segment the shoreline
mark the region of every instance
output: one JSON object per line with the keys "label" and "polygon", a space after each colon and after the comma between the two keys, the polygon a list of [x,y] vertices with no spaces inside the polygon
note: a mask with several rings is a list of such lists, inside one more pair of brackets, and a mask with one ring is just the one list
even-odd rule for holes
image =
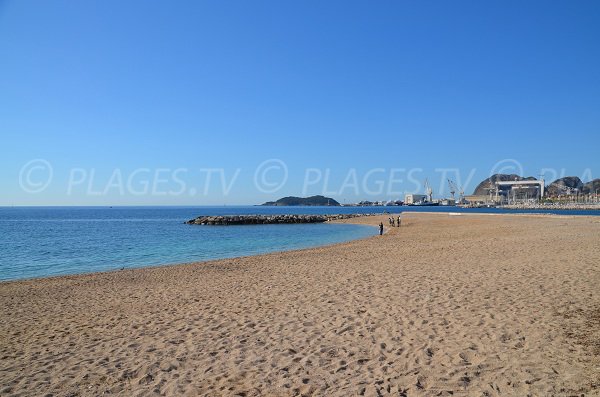
{"label": "shoreline", "polygon": [[[336,244],[243,257],[105,272],[0,282],[0,353],[4,358],[0,364],[0,394],[105,395],[288,395],[303,394],[343,396],[357,393],[460,394],[564,395],[598,392],[599,353],[593,347],[600,328],[589,321],[600,317],[600,297],[596,287],[600,282],[600,223],[595,217],[510,214],[509,218],[482,216],[503,214],[463,214],[405,212],[401,228],[385,228],[386,234]],[[387,219],[385,215],[378,218],[356,218],[337,222],[378,223]]]}
{"label": "shoreline", "polygon": [[[168,262],[161,264],[144,265],[135,267],[126,267],[119,269],[106,270],[35,277],[0,280],[0,285],[10,283],[27,282],[31,281],[61,278],[69,278],[81,276],[90,276],[108,273],[120,273],[120,272],[167,267],[200,265],[211,262],[255,257],[288,252],[292,252],[308,250],[339,245],[361,240],[380,237],[376,234],[371,236],[356,238],[346,241],[308,247],[272,251],[247,255],[218,258],[209,259],[197,261],[175,262]],[[547,213],[483,213],[440,211],[441,212],[427,211],[408,211],[402,213],[403,219],[414,214],[416,215],[463,216],[488,216],[547,217],[589,218],[596,221],[596,218],[594,215],[566,215]],[[376,218],[384,220],[391,215],[399,215],[397,213],[384,214],[366,214],[350,218],[330,220],[322,223],[331,224],[352,224],[378,228],[377,224],[373,224],[357,221],[361,218]],[[390,228],[384,221],[384,234],[388,233]],[[220,225],[210,225],[209,227],[219,227]],[[256,226],[250,224],[244,226]],[[600,222],[600,218],[596,222]],[[403,227],[407,226],[403,223]]]}
{"label": "shoreline", "polygon": [[[122,272],[166,267],[189,266],[200,265],[211,262],[223,261],[263,256],[288,252],[294,252],[338,245],[371,238],[379,236],[376,234],[370,236],[355,238],[345,241],[300,248],[295,248],[271,251],[247,255],[207,259],[206,260],[182,262],[168,262],[161,264],[147,265],[143,265],[135,267],[126,267],[107,270],[95,271],[79,273],[74,273],[15,279],[0,280],[0,285],[8,283],[14,283],[41,280],[60,278],[71,278],[81,276],[89,276],[100,275],[106,273],[118,273]],[[344,224],[353,224],[361,226],[367,226],[377,228],[377,225],[372,225],[363,223],[343,222],[339,220],[325,221],[324,223],[335,224],[335,223]],[[250,227],[258,225],[243,225]]]}

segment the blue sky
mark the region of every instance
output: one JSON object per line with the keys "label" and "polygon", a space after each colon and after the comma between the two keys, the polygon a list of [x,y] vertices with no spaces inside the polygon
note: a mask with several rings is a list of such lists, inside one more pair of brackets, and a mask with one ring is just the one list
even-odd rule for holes
{"label": "blue sky", "polygon": [[[464,185],[468,193],[495,168],[522,168],[524,174],[553,176],[576,175],[587,180],[600,177],[600,3],[596,1],[558,2],[537,1],[443,2],[386,1],[372,3],[345,1],[266,2],[44,1],[0,1],[0,205],[174,205],[253,204],[287,195],[327,193],[340,201],[395,198],[420,189],[423,179],[429,179],[437,195],[448,194],[442,169],[458,170],[447,175]],[[256,173],[259,164],[276,158],[287,167],[287,180],[282,169],[271,168],[263,174]],[[34,160],[43,160],[53,171],[23,168]],[[279,189],[257,189],[256,176],[261,181]],[[372,187],[398,180],[381,191]],[[230,189],[222,189],[220,176]]]}

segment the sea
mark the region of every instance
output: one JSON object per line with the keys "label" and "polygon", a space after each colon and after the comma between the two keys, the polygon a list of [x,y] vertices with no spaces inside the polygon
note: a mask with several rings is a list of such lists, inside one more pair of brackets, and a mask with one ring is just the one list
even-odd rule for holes
{"label": "sea", "polygon": [[600,215],[600,211],[553,210],[506,210],[491,208],[467,209],[452,207],[278,207],[252,206],[206,206],[202,207],[0,207],[0,281],[36,278],[191,262],[251,255],[328,245],[376,235],[378,231],[376,225],[329,224],[296,224],[217,226],[186,225],[184,221],[203,215],[282,214],[396,213],[418,211],[492,213],[553,213],[569,215]]}

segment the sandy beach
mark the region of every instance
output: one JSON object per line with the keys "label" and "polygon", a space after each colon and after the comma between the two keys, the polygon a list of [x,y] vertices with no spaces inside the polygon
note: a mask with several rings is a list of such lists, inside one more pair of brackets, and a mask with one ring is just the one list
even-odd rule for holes
{"label": "sandy beach", "polygon": [[382,220],[388,230],[384,235],[327,247],[192,264],[13,282],[0,283],[0,396],[157,396],[350,396],[355,395],[430,396],[589,396],[600,395],[600,217],[491,215],[404,214],[402,228],[388,228],[386,217],[364,217],[341,222],[378,224]]}

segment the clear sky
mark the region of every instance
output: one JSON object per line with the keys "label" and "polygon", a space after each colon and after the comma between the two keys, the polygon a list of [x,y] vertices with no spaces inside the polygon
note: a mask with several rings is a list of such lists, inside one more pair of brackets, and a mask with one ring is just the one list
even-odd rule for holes
{"label": "clear sky", "polygon": [[436,196],[448,194],[442,169],[459,170],[449,175],[469,192],[494,170],[514,171],[520,167],[526,176],[578,176],[585,180],[600,178],[600,1],[381,1],[377,2],[355,1],[52,1],[0,1],[0,205],[154,205],[253,204],[283,196],[325,193],[341,201],[399,198],[406,192],[422,190],[422,181],[428,177]]}

